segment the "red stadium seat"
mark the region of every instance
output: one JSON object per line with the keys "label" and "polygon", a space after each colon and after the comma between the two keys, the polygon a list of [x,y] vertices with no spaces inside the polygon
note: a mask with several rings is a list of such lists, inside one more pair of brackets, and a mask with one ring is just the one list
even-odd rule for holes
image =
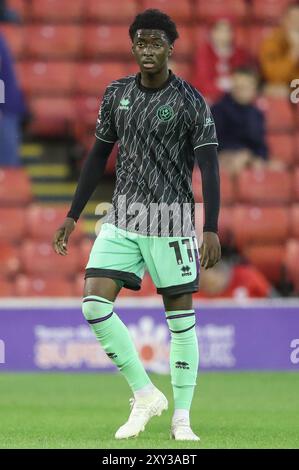
{"label": "red stadium seat", "polygon": [[18,248],[9,241],[5,242],[0,241],[0,277],[4,276],[6,277],[13,276],[19,271],[21,266],[19,252]]}
{"label": "red stadium seat", "polygon": [[263,96],[257,102],[258,107],[265,113],[266,120],[266,124],[268,132],[286,132],[294,130],[295,123],[295,119],[291,105],[289,99],[283,98],[272,98]]}
{"label": "red stadium seat", "polygon": [[144,0],[143,5],[144,9],[153,8],[158,9],[163,11],[169,15],[174,19],[174,21],[180,22],[184,22],[192,20],[192,8],[190,0],[171,0],[173,1],[165,0]]}
{"label": "red stadium seat", "polygon": [[238,177],[236,187],[238,201],[256,204],[280,204],[289,202],[292,195],[292,182],[291,175],[288,171],[282,170],[268,170],[270,169],[252,170],[248,169],[241,172]]}
{"label": "red stadium seat", "polygon": [[278,160],[286,164],[286,165],[290,165],[294,163],[295,155],[295,140],[293,135],[289,133],[279,134],[269,134],[267,137],[267,142],[269,147],[270,157],[273,160]]}
{"label": "red stadium seat", "polygon": [[15,281],[15,295],[23,297],[71,297],[73,296],[73,291],[72,282],[62,277],[48,277],[44,278],[41,276],[36,276],[18,275]]}
{"label": "red stadium seat", "polygon": [[243,251],[243,255],[257,268],[266,276],[268,280],[274,283],[279,282],[282,276],[285,257],[286,252],[285,245],[280,244],[278,245],[254,245],[246,247]]}
{"label": "red stadium seat", "polygon": [[108,25],[94,26],[89,25],[84,27],[83,32],[83,52],[85,56],[90,58],[101,57],[108,57],[109,59],[116,58],[124,61],[124,56],[128,57],[131,56],[131,45],[128,32],[128,26],[106,26]]}
{"label": "red stadium seat", "polygon": [[232,235],[232,214],[233,208],[229,206],[221,206],[219,215],[218,230],[220,240],[222,244],[227,244],[227,245],[231,243]]}
{"label": "red stadium seat", "polygon": [[235,207],[232,211],[232,228],[236,244],[240,248],[247,244],[268,243],[283,243],[287,238],[289,231],[289,215],[285,207],[279,206],[271,208],[265,207],[244,206],[240,205]]}
{"label": "red stadium seat", "polygon": [[[28,233],[31,238],[51,242],[54,233],[63,222],[69,209],[68,206],[51,207],[34,204],[27,209],[26,214],[26,220],[28,229]],[[71,241],[77,241],[81,239],[83,235],[82,230],[82,222],[79,220],[74,231],[71,233]]]}
{"label": "red stadium seat", "polygon": [[26,222],[24,210],[23,208],[11,208],[7,207],[5,208],[0,208],[0,240],[17,241],[22,240],[26,233]]}
{"label": "red stadium seat", "polygon": [[191,27],[185,26],[181,26],[179,29],[179,38],[176,40],[175,45],[175,49],[174,56],[172,56],[176,59],[183,58],[181,59],[190,57],[191,58],[194,53],[194,29]]}
{"label": "red stadium seat", "polygon": [[294,199],[297,201],[299,201],[299,166],[298,166],[294,169],[293,180],[293,189]]}
{"label": "red stadium seat", "polygon": [[299,257],[299,241],[294,239],[292,239],[288,241],[286,249],[286,267],[288,276],[293,283],[296,292],[299,293],[299,265],[298,261]]}
{"label": "red stadium seat", "polygon": [[196,3],[197,15],[200,19],[205,20],[213,20],[220,17],[233,17],[236,19],[240,20],[244,19],[247,14],[247,6],[246,1],[242,0],[226,0],[225,2],[222,0],[208,0],[210,1],[202,0],[197,0]]}
{"label": "red stadium seat", "polygon": [[58,272],[60,276],[67,275],[73,275],[77,273],[79,264],[78,260],[79,254],[76,245],[70,241],[68,247],[68,255],[64,256],[55,253],[50,243],[37,241],[37,242],[28,240],[23,243],[21,251],[21,258],[24,270],[26,274],[42,275],[47,276],[55,275]]}
{"label": "red stadium seat", "polygon": [[15,295],[14,285],[12,281],[9,281],[4,279],[0,279],[0,297],[11,297]]}
{"label": "red stadium seat", "polygon": [[31,18],[34,20],[39,20],[50,23],[61,22],[68,22],[72,23],[80,20],[85,9],[86,0],[31,0],[31,6],[30,10],[31,14]]}
{"label": "red stadium seat", "polygon": [[94,135],[98,115],[101,101],[101,95],[97,95],[95,96],[90,96],[84,97],[80,96],[76,99],[75,103],[76,109],[76,116],[81,117],[82,122],[78,124],[82,124],[86,127],[90,127]]}
{"label": "red stadium seat", "polygon": [[112,63],[110,62],[103,62],[101,63],[82,63],[77,65],[75,73],[75,80],[76,92],[86,94],[99,96],[103,94],[107,86],[111,81],[116,80],[126,75],[126,66],[119,62]]}
{"label": "red stadium seat", "polygon": [[41,135],[49,136],[64,135],[68,133],[70,124],[75,120],[75,105],[73,100],[69,98],[57,97],[36,97],[30,100],[30,105],[34,118],[34,119],[30,126],[31,133]]}
{"label": "red stadium seat", "polygon": [[127,24],[132,21],[137,11],[136,5],[135,1],[113,0],[113,2],[110,0],[84,0],[84,14],[86,19],[90,21],[95,21],[100,22],[106,24],[113,24],[122,22]]}
{"label": "red stadium seat", "polygon": [[290,219],[291,227],[291,236],[296,238],[299,239],[299,204],[294,204],[290,209]]}
{"label": "red stadium seat", "polygon": [[247,40],[247,46],[250,50],[251,54],[255,57],[258,56],[259,50],[260,52],[261,45],[266,37],[268,37],[273,31],[273,26],[265,25],[254,25],[249,27],[249,30]]}
{"label": "red stadium seat", "polygon": [[0,167],[0,206],[15,205],[19,205],[23,206],[32,200],[32,195],[31,184],[28,176],[24,169],[17,169]]}
{"label": "red stadium seat", "polygon": [[76,74],[75,65],[74,63],[62,62],[22,62],[17,64],[20,79],[23,90],[28,94],[33,95],[45,94],[46,95],[63,95],[70,94],[74,89],[74,83]]}
{"label": "red stadium seat", "polygon": [[25,43],[24,38],[24,28],[20,26],[17,26],[9,24],[0,24],[0,31],[4,36],[6,40],[12,54],[15,58],[19,58],[23,55]]}
{"label": "red stadium seat", "polygon": [[262,0],[264,1],[256,0],[252,0],[252,11],[254,18],[260,21],[274,21],[278,22],[283,14],[285,8],[290,2],[290,0]]}
{"label": "red stadium seat", "polygon": [[81,29],[79,26],[71,25],[36,25],[25,27],[26,51],[27,55],[33,58],[42,59],[71,59],[76,58],[80,54],[81,40]]}
{"label": "red stadium seat", "polygon": [[[235,198],[235,191],[233,183],[227,171],[221,168],[220,173],[221,187],[220,185],[221,193],[221,204],[226,205],[231,204]],[[193,174],[192,183],[195,200],[195,202],[203,202],[202,190],[202,186],[201,175],[200,171],[197,166],[194,169]]]}

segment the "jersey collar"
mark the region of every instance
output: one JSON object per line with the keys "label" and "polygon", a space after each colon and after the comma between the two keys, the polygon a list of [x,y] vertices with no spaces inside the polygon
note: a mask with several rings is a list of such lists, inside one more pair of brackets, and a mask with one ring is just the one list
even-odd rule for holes
{"label": "jersey collar", "polygon": [[175,77],[175,76],[171,70],[169,68],[169,75],[167,81],[160,87],[156,88],[152,88],[144,87],[141,83],[141,74],[140,72],[136,74],[135,79],[137,87],[142,91],[148,93],[153,93],[158,92],[166,88]]}

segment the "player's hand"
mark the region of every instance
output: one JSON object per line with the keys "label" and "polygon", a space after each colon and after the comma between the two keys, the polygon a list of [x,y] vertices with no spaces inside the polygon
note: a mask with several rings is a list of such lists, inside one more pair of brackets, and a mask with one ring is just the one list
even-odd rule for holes
{"label": "player's hand", "polygon": [[52,245],[56,253],[64,256],[68,254],[67,247],[68,240],[70,235],[73,231],[75,229],[76,223],[72,218],[68,217],[67,217],[63,223],[56,231],[54,235]]}
{"label": "player's hand", "polygon": [[200,248],[200,256],[201,266],[207,269],[213,267],[221,258],[221,247],[217,233],[211,232],[203,232],[203,242]]}

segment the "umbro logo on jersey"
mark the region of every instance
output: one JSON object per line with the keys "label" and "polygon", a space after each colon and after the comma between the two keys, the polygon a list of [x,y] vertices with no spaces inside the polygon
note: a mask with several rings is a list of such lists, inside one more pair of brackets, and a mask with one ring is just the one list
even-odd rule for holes
{"label": "umbro logo on jersey", "polygon": [[183,278],[184,276],[188,276],[192,275],[191,269],[190,267],[186,265],[187,266],[183,266],[181,269],[182,274]]}
{"label": "umbro logo on jersey", "polygon": [[214,122],[212,118],[211,117],[207,117],[209,118],[206,118],[205,122],[204,127],[208,127],[209,126],[214,125]]}
{"label": "umbro logo on jersey", "polygon": [[129,109],[130,101],[128,98],[122,98],[120,101],[119,109],[123,110],[127,110]]}
{"label": "umbro logo on jersey", "polygon": [[175,363],[175,367],[177,368],[184,369],[189,369],[189,364],[187,362],[183,361],[178,361]]}

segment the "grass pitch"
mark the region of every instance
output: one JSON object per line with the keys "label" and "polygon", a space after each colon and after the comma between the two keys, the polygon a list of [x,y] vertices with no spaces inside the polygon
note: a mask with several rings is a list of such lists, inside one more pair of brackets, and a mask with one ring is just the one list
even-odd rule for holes
{"label": "grass pitch", "polygon": [[152,376],[153,382],[169,397],[170,407],[160,418],[154,417],[144,432],[136,440],[116,441],[113,436],[117,428],[126,421],[129,411],[129,399],[131,394],[123,378],[114,374],[68,374],[58,373],[22,374],[0,374],[0,448],[92,448],[109,449],[132,448],[155,449],[163,448],[176,449],[209,448],[299,448],[299,373],[241,373],[201,373],[192,408],[192,424],[194,431],[200,435],[201,439],[200,443],[180,443],[169,440],[169,426],[173,407],[169,376]]}

